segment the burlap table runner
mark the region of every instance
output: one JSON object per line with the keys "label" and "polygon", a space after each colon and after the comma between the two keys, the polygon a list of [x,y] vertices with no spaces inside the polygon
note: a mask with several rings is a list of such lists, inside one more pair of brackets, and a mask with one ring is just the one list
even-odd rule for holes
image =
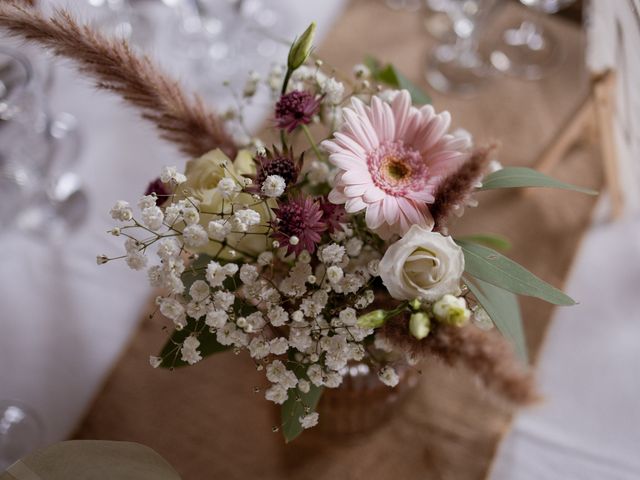
{"label": "burlap table runner", "polygon": [[[467,372],[450,370],[433,361],[425,364],[419,389],[388,424],[365,438],[346,444],[310,431],[286,447],[280,434],[270,431],[278,423],[277,412],[252,386],[264,384],[263,376],[246,357],[225,353],[187,369],[171,372],[149,369],[148,355],[158,352],[166,337],[155,322],[144,320],[77,431],[76,438],[138,441],[153,448],[171,462],[185,480],[208,479],[454,479],[485,479],[500,439],[508,427],[513,411],[479,388]],[[577,27],[552,18],[548,23],[570,53],[558,71],[542,81],[532,83],[498,77],[476,98],[470,101],[433,95],[436,107],[450,109],[455,124],[469,129],[479,142],[494,138],[502,140],[501,162],[511,165],[531,165],[587,91],[588,77],[583,65],[584,38]],[[508,254],[548,281],[562,286],[595,203],[594,198],[562,191],[541,190],[525,196],[515,191],[479,194],[480,207],[467,212],[457,229],[462,232],[493,232],[507,235],[516,247]],[[419,14],[392,13],[380,2],[362,0],[351,4],[329,35],[320,53],[331,65],[347,71],[368,52],[392,62],[416,82],[422,84],[425,55],[433,42],[425,36]],[[573,150],[554,172],[558,178],[597,188],[602,180],[597,148],[593,145]],[[529,346],[534,358],[553,309],[540,301],[526,299],[522,303]],[[523,11],[509,4],[501,13],[498,24]]]}

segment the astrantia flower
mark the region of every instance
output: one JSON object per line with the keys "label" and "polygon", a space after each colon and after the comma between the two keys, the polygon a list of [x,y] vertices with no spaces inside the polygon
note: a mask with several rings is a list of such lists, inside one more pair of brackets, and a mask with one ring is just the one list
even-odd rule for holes
{"label": "astrantia flower", "polygon": [[159,177],[154,180],[150,182],[145,191],[145,196],[155,194],[156,198],[155,202],[157,206],[161,206],[167,199],[171,192],[167,184],[163,183]]}
{"label": "astrantia flower", "polygon": [[[327,224],[322,221],[323,213],[318,202],[316,202],[309,197],[292,198],[285,203],[280,204],[278,208],[273,210],[278,218],[274,225],[275,232],[273,235],[274,239],[278,241],[282,247],[286,247],[288,253],[294,253],[298,254],[304,250],[313,253],[321,238],[321,234],[327,229]],[[298,242],[291,241],[294,236]]]}
{"label": "astrantia flower", "polygon": [[287,187],[296,183],[299,175],[299,166],[302,162],[302,157],[295,159],[292,150],[286,147],[281,151],[274,147],[270,150],[266,150],[264,154],[257,156],[255,160],[257,164],[256,181],[257,190],[260,190],[266,178],[273,175],[277,175],[283,178]]}
{"label": "astrantia flower", "polygon": [[295,90],[282,96],[275,106],[275,117],[278,128],[285,129],[290,133],[299,126],[311,123],[313,116],[317,113],[320,103],[320,98],[316,98],[311,92]]}
{"label": "astrantia flower", "polygon": [[347,215],[343,206],[329,202],[326,198],[323,197],[320,202],[320,207],[323,213],[322,219],[327,225],[329,234],[331,234],[342,229],[341,224],[347,222]]}
{"label": "astrantia flower", "polygon": [[433,220],[426,204],[434,202],[434,194],[441,181],[459,166],[465,159],[465,140],[445,134],[450,124],[449,112],[436,113],[432,106],[428,105],[419,109],[412,106],[409,92],[402,90],[389,105],[374,96],[370,107],[357,98],[352,98],[352,108],[344,108],[344,123],[334,139],[323,142],[323,147],[330,152],[330,162],[340,169],[336,176],[334,189],[329,193],[329,201],[344,205],[348,214],[366,210],[366,225],[386,240],[394,234],[403,235],[413,224],[432,229]]}

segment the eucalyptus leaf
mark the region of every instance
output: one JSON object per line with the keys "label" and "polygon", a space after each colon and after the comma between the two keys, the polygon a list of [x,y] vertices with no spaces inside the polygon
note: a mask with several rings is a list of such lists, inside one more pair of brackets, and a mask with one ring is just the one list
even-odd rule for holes
{"label": "eucalyptus leaf", "polygon": [[197,337],[200,344],[198,350],[203,358],[232,348],[221,344],[216,340],[216,334],[209,331],[209,327],[203,324],[203,322],[198,322],[193,319],[188,319],[188,323],[186,327],[181,330],[175,330],[163,348],[160,354],[162,361],[160,365],[161,368],[169,369],[183,367],[189,364],[182,360],[180,350],[182,344],[186,338],[194,332],[199,332]]}
{"label": "eucalyptus leaf", "polygon": [[511,243],[508,238],[501,235],[495,234],[477,234],[462,237],[458,237],[459,240],[464,241],[480,244],[492,248],[500,250],[509,250],[511,247]]}
{"label": "eucalyptus leaf", "polygon": [[180,477],[170,464],[151,448],[131,442],[86,440],[74,440],[57,443],[36,451],[12,465],[0,476],[0,480],[68,480],[72,479],[103,480],[180,480]]}
{"label": "eucalyptus leaf", "polygon": [[542,187],[562,189],[574,191],[591,195],[597,195],[598,191],[566,183],[532,169],[524,167],[506,167],[490,174],[483,179],[481,190],[486,190],[510,188]]}
{"label": "eucalyptus leaf", "polygon": [[412,82],[390,63],[382,67],[381,62],[373,57],[369,56],[365,59],[365,63],[370,70],[373,78],[379,82],[387,85],[396,89],[404,89],[409,91],[413,103],[417,105],[422,105],[431,103],[431,98],[419,87]]}
{"label": "eucalyptus leaf", "polygon": [[528,360],[527,350],[521,314],[517,296],[510,292],[478,279],[474,278],[465,283],[487,313],[499,331],[512,343],[517,354],[527,364]]}
{"label": "eucalyptus leaf", "polygon": [[[315,411],[323,391],[323,387],[318,387],[310,382],[310,389],[308,393],[302,393],[298,388],[289,389],[288,398],[281,408],[281,430],[287,444],[302,434],[303,428],[298,419],[305,415],[305,407],[309,407],[311,412]],[[305,367],[295,362],[289,361],[289,369],[295,373],[298,379],[303,379],[308,380]]]}
{"label": "eucalyptus leaf", "polygon": [[461,246],[464,253],[465,261],[465,271],[471,275],[477,278],[514,293],[539,298],[553,304],[566,306],[575,304],[575,301],[558,289],[540,279],[520,265],[494,250],[484,246],[459,239],[455,241]]}

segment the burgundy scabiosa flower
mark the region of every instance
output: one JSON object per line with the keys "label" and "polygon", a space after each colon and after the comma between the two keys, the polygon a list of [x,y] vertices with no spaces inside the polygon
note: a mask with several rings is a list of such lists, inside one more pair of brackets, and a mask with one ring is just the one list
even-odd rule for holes
{"label": "burgundy scabiosa flower", "polygon": [[326,197],[322,197],[320,204],[320,207],[323,213],[323,221],[327,224],[328,232],[330,234],[340,230],[342,228],[341,224],[347,222],[347,215],[343,205],[333,204]]}
{"label": "burgundy scabiosa flower", "polygon": [[284,129],[289,133],[299,126],[311,123],[313,117],[318,111],[320,104],[320,98],[316,98],[312,93],[305,91],[299,91],[295,90],[282,96],[275,106],[275,117],[278,128]]}
{"label": "burgundy scabiosa flower", "polygon": [[299,175],[299,167],[302,163],[302,155],[298,160],[294,160],[293,150],[285,146],[283,150],[279,151],[274,145],[271,151],[267,150],[265,154],[258,156],[255,160],[257,164],[256,182],[255,183],[257,188],[260,189],[264,181],[269,175],[278,175],[283,178],[288,187],[296,183]]}
{"label": "burgundy scabiosa flower", "polygon": [[312,254],[315,250],[316,246],[320,241],[322,233],[327,230],[327,225],[323,220],[323,212],[318,202],[309,197],[298,197],[290,199],[273,210],[276,215],[277,219],[274,223],[274,231],[273,236],[282,246],[287,248],[287,253],[294,253],[298,254],[305,250]]}
{"label": "burgundy scabiosa flower", "polygon": [[166,184],[162,182],[159,177],[154,180],[150,182],[145,191],[144,195],[150,195],[155,193],[157,197],[156,200],[156,205],[160,206],[166,201],[168,197],[172,192],[168,188]]}

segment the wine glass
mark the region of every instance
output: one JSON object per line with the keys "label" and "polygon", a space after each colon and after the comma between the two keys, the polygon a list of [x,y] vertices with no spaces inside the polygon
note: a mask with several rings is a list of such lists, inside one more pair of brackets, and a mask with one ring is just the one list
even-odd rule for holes
{"label": "wine glass", "polygon": [[278,32],[286,22],[286,12],[275,6],[279,3],[260,0],[162,0],[164,4],[172,9],[179,28],[171,28],[174,33],[165,51],[181,51],[172,67],[190,72],[185,79],[203,95],[210,98],[219,98],[228,94],[222,82],[247,73],[258,65],[264,64],[280,55],[284,48],[277,39],[282,35]]}
{"label": "wine glass", "polygon": [[42,422],[38,415],[29,407],[21,402],[9,400],[0,400],[0,473],[18,460],[24,457],[42,445],[43,441],[44,430]]}
{"label": "wine glass", "polygon": [[561,41],[552,34],[540,21],[545,14],[553,14],[571,4],[575,0],[520,0],[521,3],[534,11],[536,15],[532,18],[524,17],[516,24],[509,27],[503,31],[498,42],[498,46],[491,52],[490,59],[493,66],[500,72],[527,79],[536,80],[541,78],[556,66],[560,64],[565,54]]}
{"label": "wine glass", "polygon": [[152,21],[139,6],[134,8],[131,0],[86,0],[89,6],[93,7],[97,13],[97,17],[95,22],[101,30],[110,35],[128,40],[132,45],[147,46],[152,41],[153,33]]}
{"label": "wine glass", "polygon": [[476,93],[491,75],[491,70],[478,51],[478,41],[480,33],[498,0],[449,0],[446,4],[448,9],[448,13],[452,20],[456,38],[453,43],[438,45],[430,52],[427,62],[425,76],[427,81],[434,89],[443,93],[465,96],[470,96]]}
{"label": "wine glass", "polygon": [[87,200],[78,178],[72,183],[70,168],[78,157],[80,145],[75,118],[68,114],[51,115],[44,97],[50,77],[46,75],[36,75],[42,68],[34,69],[34,64],[26,56],[14,49],[0,48],[0,226],[13,225],[22,230],[54,235],[65,228],[77,226],[87,213]]}

